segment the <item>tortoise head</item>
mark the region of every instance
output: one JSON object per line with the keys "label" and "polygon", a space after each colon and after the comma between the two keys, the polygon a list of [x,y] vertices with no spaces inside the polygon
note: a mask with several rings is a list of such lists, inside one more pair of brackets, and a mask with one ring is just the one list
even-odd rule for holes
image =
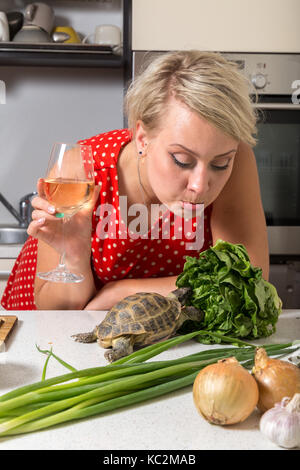
{"label": "tortoise head", "polygon": [[185,305],[185,304],[189,298],[192,292],[192,288],[190,287],[181,287],[183,288],[179,288],[171,292],[168,296],[169,297],[174,298],[174,297],[182,304],[180,305]]}

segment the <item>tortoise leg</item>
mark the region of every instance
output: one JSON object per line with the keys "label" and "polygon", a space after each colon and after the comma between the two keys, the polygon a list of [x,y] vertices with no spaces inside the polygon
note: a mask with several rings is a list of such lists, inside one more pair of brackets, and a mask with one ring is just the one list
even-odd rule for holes
{"label": "tortoise leg", "polygon": [[110,349],[104,353],[105,358],[110,362],[113,362],[120,358],[128,355],[132,353],[133,351],[132,337],[130,336],[121,336],[112,341],[112,349]]}
{"label": "tortoise leg", "polygon": [[97,338],[97,336],[95,332],[95,330],[91,331],[93,332],[81,333],[70,336],[76,341],[79,342],[88,343],[95,342]]}

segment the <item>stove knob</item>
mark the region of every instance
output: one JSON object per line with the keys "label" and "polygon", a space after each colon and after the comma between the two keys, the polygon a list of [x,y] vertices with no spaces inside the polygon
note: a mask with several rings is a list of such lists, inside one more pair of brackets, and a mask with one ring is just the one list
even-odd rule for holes
{"label": "stove knob", "polygon": [[252,82],[255,88],[257,89],[261,89],[265,87],[267,83],[267,79],[266,76],[260,73],[255,75],[252,78]]}

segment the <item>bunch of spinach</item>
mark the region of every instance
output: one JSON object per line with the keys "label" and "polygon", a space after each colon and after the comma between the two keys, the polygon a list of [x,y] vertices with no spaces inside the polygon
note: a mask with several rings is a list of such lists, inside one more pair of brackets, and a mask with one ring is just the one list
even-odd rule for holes
{"label": "bunch of spinach", "polygon": [[176,280],[177,287],[192,287],[192,292],[188,303],[204,312],[204,320],[200,323],[187,320],[178,332],[184,333],[202,328],[217,334],[214,338],[208,336],[199,338],[204,343],[219,342],[218,334],[238,338],[245,338],[252,339],[269,336],[276,331],[276,324],[281,311],[282,303],[274,286],[262,278],[262,268],[252,266],[247,251],[243,245],[218,240],[214,246],[199,254],[199,258],[187,256],[183,271]]}

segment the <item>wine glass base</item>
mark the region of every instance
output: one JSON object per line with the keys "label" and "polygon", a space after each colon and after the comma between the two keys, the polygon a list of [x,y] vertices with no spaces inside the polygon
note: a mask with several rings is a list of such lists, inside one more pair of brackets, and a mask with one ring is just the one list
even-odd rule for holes
{"label": "wine glass base", "polygon": [[85,276],[81,275],[82,274],[77,275],[68,271],[62,270],[54,270],[47,272],[37,273],[37,277],[41,278],[40,279],[52,282],[63,283],[78,283],[83,281]]}

